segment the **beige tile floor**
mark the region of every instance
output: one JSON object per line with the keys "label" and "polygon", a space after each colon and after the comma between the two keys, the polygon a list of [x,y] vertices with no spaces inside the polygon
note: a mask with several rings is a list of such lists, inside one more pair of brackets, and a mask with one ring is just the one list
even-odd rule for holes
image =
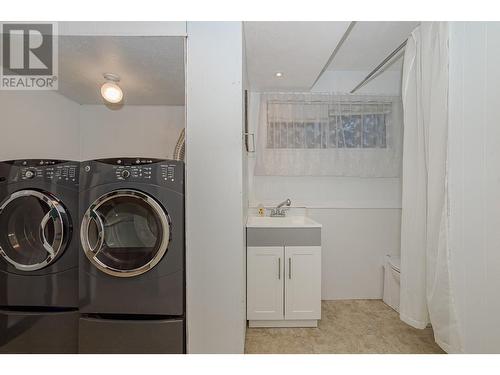
{"label": "beige tile floor", "polygon": [[247,328],[246,337],[245,352],[250,354],[265,353],[283,354],[338,353],[411,353],[419,354],[432,353],[444,353],[434,341],[432,329],[418,330],[407,325],[400,320],[398,314],[380,300],[347,300],[343,301],[322,301],[322,318],[317,328]]}

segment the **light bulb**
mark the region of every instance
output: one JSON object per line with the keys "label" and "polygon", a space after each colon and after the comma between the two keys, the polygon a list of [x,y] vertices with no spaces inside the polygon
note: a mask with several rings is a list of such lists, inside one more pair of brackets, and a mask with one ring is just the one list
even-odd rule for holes
{"label": "light bulb", "polygon": [[114,82],[109,82],[109,81],[104,83],[101,87],[101,94],[104,99],[108,102],[115,104],[121,102],[123,98],[123,92],[119,85]]}

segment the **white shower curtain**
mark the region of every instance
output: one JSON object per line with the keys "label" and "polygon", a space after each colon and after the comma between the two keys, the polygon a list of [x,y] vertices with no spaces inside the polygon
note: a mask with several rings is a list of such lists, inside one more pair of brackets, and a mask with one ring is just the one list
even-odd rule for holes
{"label": "white shower curtain", "polygon": [[450,280],[450,252],[448,240],[447,140],[448,132],[448,28],[445,22],[430,22],[421,24],[411,35],[407,42],[404,60],[402,84],[402,94],[404,113],[402,221],[401,244],[401,289],[400,316],[403,321],[417,328],[425,328],[430,322],[433,327],[436,342],[447,352],[461,352],[462,348]]}

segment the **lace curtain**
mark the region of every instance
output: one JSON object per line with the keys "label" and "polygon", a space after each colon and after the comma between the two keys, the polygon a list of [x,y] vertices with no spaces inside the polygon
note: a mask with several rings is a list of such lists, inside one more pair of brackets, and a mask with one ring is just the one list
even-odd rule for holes
{"label": "lace curtain", "polygon": [[256,163],[255,175],[305,176],[399,177],[401,170],[402,148],[402,120],[401,99],[394,97],[365,95],[298,93],[263,93],[261,96],[259,122],[257,134]]}

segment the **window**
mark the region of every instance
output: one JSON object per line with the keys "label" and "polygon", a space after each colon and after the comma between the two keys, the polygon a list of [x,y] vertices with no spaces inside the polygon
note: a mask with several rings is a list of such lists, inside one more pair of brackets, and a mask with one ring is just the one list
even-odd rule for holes
{"label": "window", "polygon": [[340,114],[333,112],[326,119],[297,121],[278,121],[268,118],[267,133],[267,148],[276,149],[284,148],[297,149],[318,149],[341,148],[387,148],[387,143],[386,118],[390,113],[390,111],[379,113],[345,114]]}
{"label": "window", "polygon": [[375,95],[362,95],[315,93],[261,93],[260,98],[260,107],[256,149],[256,159],[254,173],[258,175],[275,176],[338,176],[361,177],[400,177],[402,148],[402,111],[400,98]]}

